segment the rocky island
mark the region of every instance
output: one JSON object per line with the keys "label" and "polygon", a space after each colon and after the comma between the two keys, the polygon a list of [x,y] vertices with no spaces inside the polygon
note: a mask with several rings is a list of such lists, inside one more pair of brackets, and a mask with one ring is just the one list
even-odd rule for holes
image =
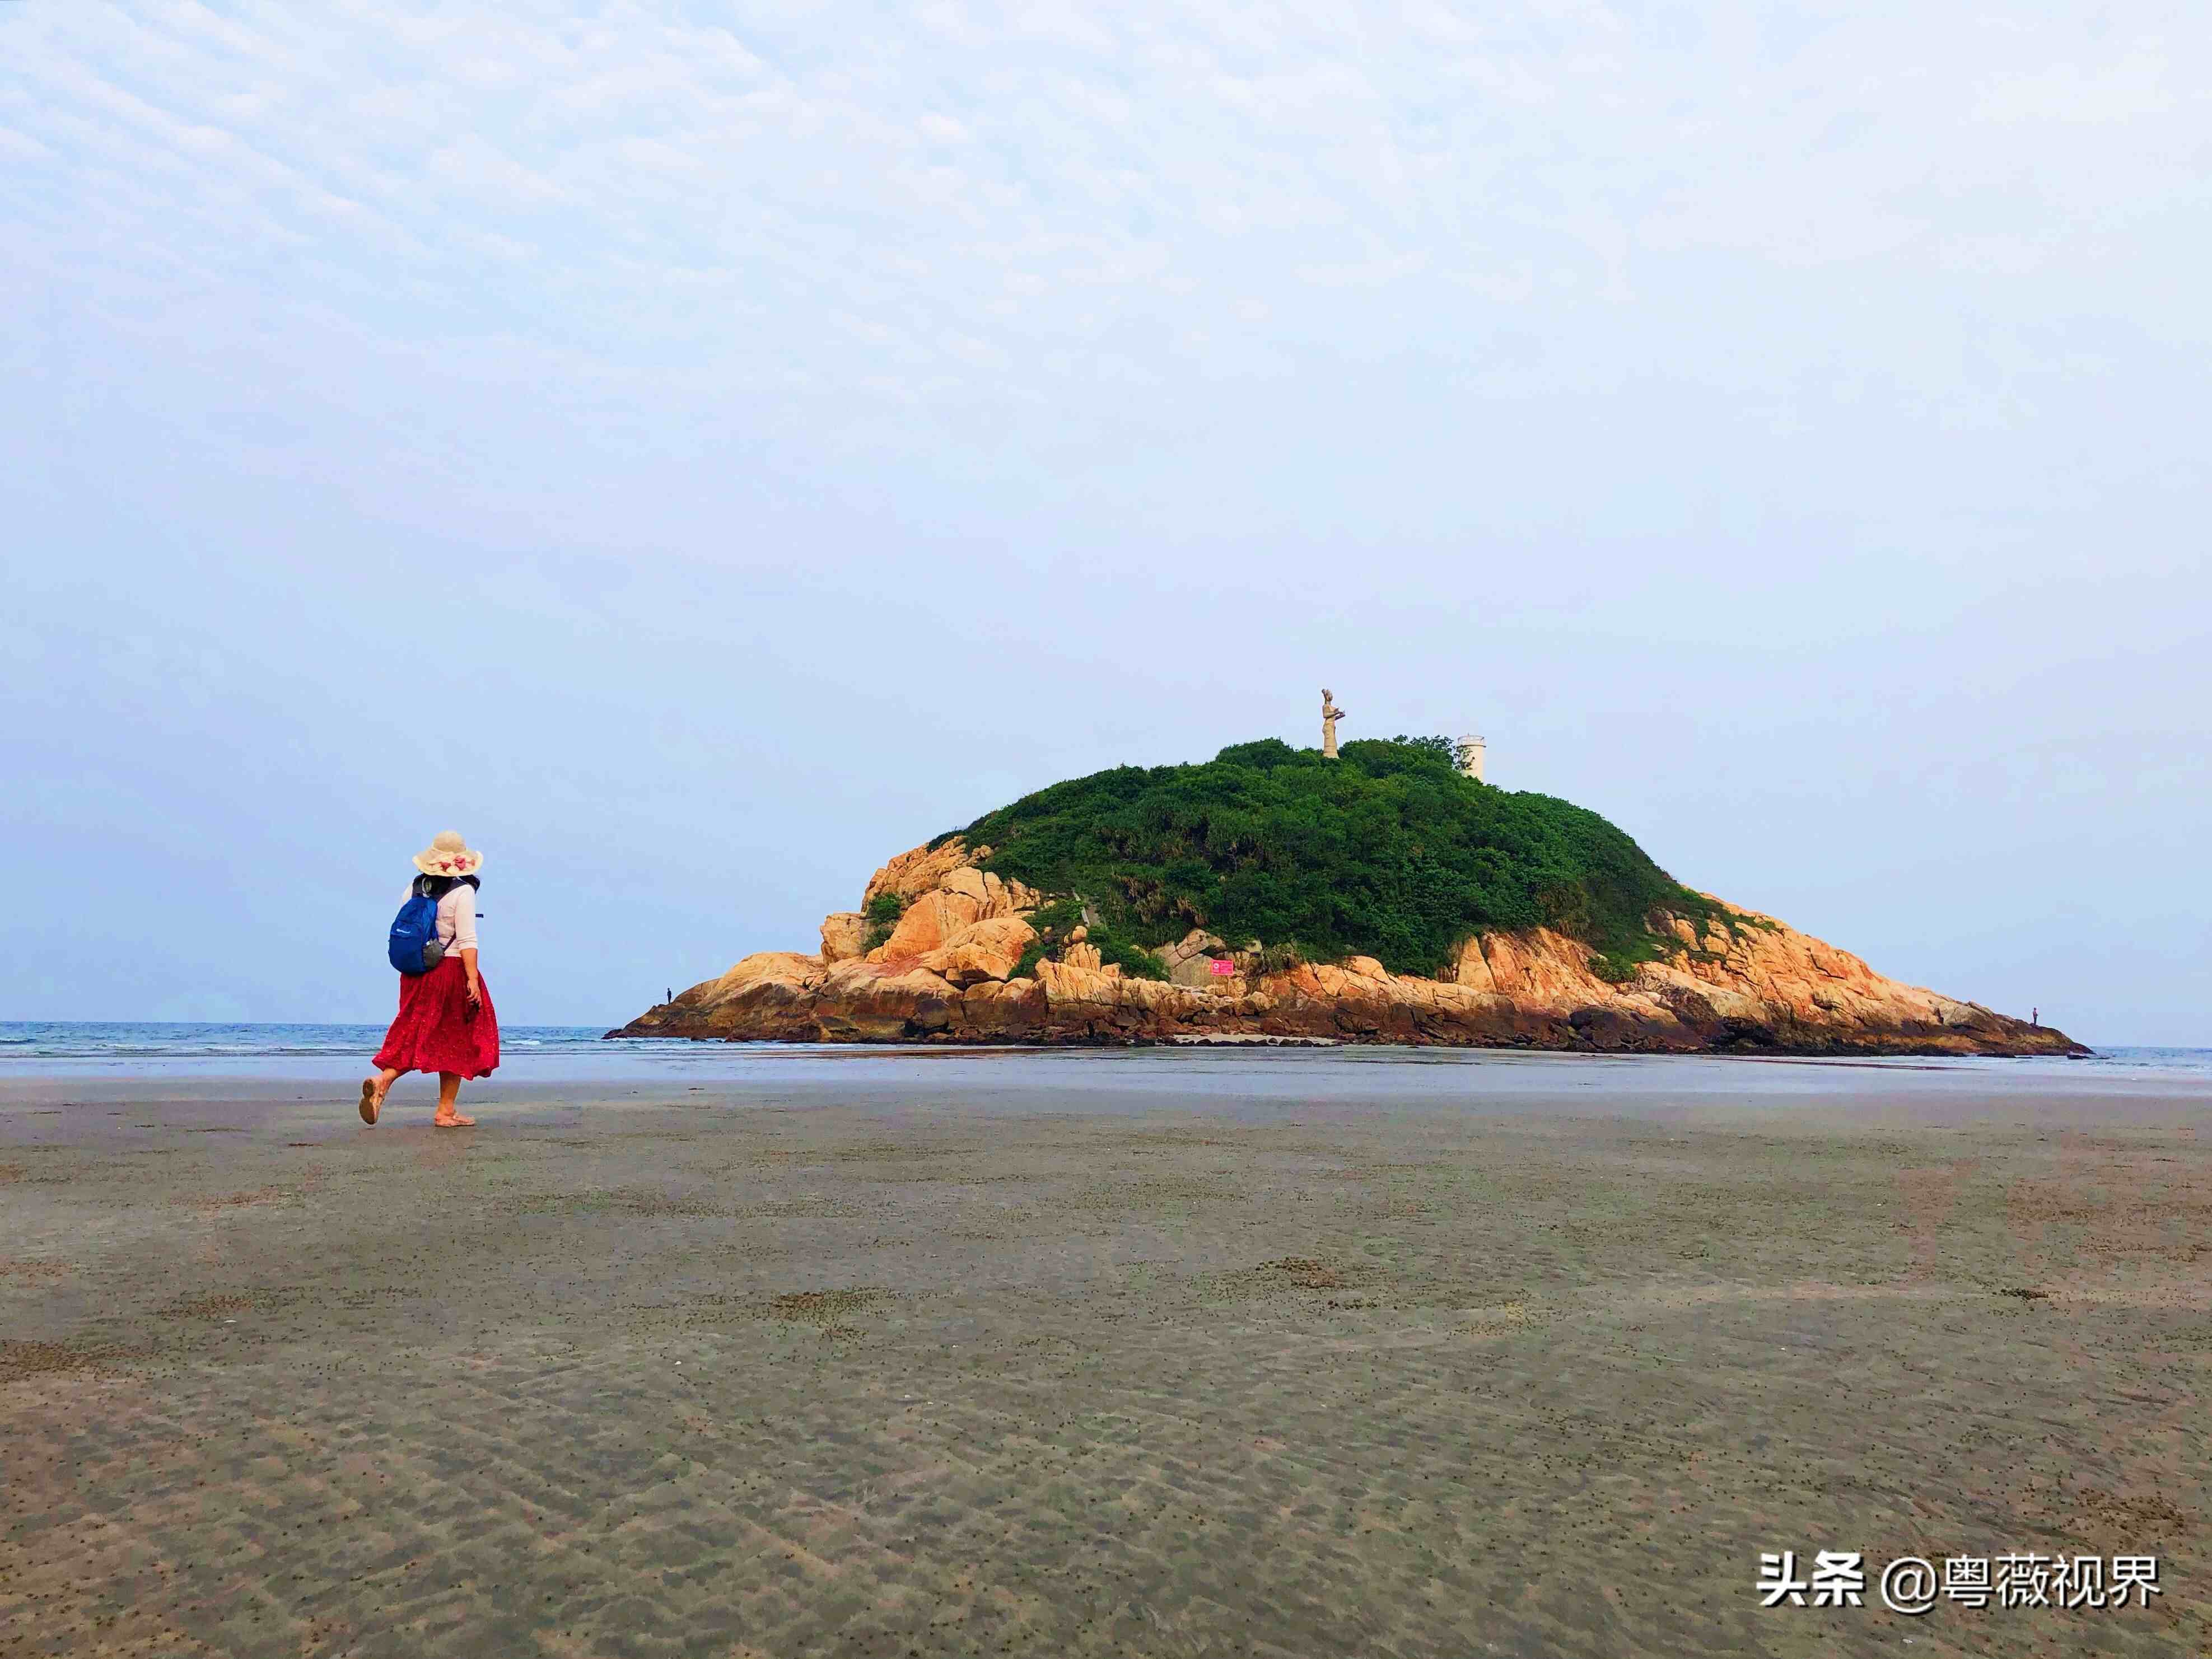
{"label": "rocky island", "polygon": [[2088,1052],[2061,1032],[1878,975],[1850,953],[1673,880],[1626,834],[1598,815],[1552,797],[1505,791],[1462,773],[1443,738],[1348,742],[1334,756],[1271,740],[1232,746],[1204,764],[1114,769],[1048,787],[890,860],[867,882],[859,909],[824,919],[819,953],[759,952],[607,1035],[732,1040],[1004,1043],[1322,1041],[1651,1052],[2073,1054]]}

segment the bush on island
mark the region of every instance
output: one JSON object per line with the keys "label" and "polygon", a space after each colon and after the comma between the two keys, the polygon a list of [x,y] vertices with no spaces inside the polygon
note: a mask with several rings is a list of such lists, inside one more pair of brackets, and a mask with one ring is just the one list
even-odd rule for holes
{"label": "bush on island", "polygon": [[1211,763],[1150,768],[1121,767],[1056,784],[985,815],[959,832],[970,846],[991,848],[983,867],[1062,899],[1036,915],[1041,937],[1023,962],[1058,953],[1086,902],[1095,918],[1088,939],[1128,975],[1162,976],[1150,950],[1200,927],[1229,940],[1261,940],[1291,958],[1324,962],[1370,954],[1395,974],[1435,975],[1449,968],[1460,944],[1475,932],[1549,927],[1590,945],[1601,977],[1626,979],[1638,963],[1684,948],[1654,920],[1663,913],[1736,928],[1743,921],[1672,879],[1625,833],[1597,814],[1549,795],[1506,791],[1460,775],[1447,738],[1347,742],[1338,762],[1272,738],[1225,747]]}

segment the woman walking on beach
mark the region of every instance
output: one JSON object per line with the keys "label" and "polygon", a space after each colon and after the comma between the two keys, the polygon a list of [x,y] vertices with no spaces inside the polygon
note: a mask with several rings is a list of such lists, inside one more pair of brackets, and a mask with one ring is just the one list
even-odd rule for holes
{"label": "woman walking on beach", "polygon": [[500,1063],[499,1036],[493,1002],[480,973],[476,905],[483,857],[458,832],[445,831],[413,860],[419,872],[410,895],[434,900],[438,959],[425,972],[401,974],[398,1012],[374,1060],[380,1072],[362,1084],[359,1113],[366,1124],[377,1122],[387,1090],[401,1074],[411,1071],[437,1072],[441,1083],[434,1125],[441,1127],[471,1127],[476,1121],[458,1113],[458,1091],[464,1078],[487,1078]]}

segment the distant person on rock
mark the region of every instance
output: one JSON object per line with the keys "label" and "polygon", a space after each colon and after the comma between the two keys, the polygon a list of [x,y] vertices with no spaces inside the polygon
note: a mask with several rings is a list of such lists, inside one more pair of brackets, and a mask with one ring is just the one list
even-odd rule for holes
{"label": "distant person on rock", "polygon": [[444,831],[413,861],[419,872],[392,932],[392,961],[401,972],[398,1012],[373,1062],[380,1071],[362,1084],[359,1109],[364,1123],[376,1124],[389,1086],[404,1073],[437,1072],[441,1087],[434,1123],[437,1127],[470,1127],[476,1121],[458,1113],[458,1092],[464,1078],[488,1078],[500,1063],[499,1035],[492,1000],[480,974],[476,903],[483,858],[458,832]]}

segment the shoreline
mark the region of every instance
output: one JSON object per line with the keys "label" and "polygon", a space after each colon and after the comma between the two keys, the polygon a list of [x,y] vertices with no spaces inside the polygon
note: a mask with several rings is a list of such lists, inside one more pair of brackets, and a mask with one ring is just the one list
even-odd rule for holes
{"label": "shoreline", "polygon": [[2100,1057],[2099,1049],[2069,1038],[2065,1046],[1946,1045],[1914,1040],[1894,1042],[1753,1043],[1698,1046],[1508,1042],[1434,1038],[1380,1040],[1370,1036],[1329,1036],[1235,1031],[1125,1035],[1097,1031],[1012,1036],[943,1031],[893,1036],[826,1036],[806,1040],[769,1036],[635,1030],[627,1025],[606,1030],[599,1040],[611,1042],[671,1042],[832,1048],[866,1048],[905,1051],[954,1048],[1005,1050],[1071,1050],[1231,1048],[1369,1048],[1479,1053],[1757,1060],[1970,1059],[2077,1060]]}

